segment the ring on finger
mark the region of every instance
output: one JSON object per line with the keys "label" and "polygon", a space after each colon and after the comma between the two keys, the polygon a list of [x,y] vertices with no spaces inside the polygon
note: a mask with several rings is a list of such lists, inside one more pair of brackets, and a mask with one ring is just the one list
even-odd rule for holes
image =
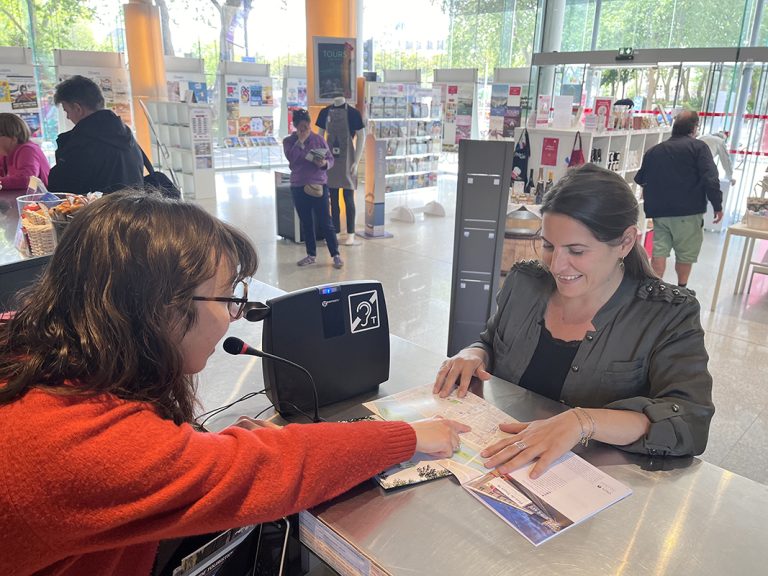
{"label": "ring on finger", "polygon": [[521,451],[525,450],[528,446],[524,441],[520,440],[515,442],[514,443],[513,445]]}

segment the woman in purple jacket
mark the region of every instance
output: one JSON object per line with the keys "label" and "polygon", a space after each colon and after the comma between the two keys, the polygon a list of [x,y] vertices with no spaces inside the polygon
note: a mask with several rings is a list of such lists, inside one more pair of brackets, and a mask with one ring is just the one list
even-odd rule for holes
{"label": "woman in purple jacket", "polygon": [[50,166],[41,148],[36,144],[30,141],[31,134],[27,124],[15,114],[9,113],[0,113],[0,186],[1,190],[22,191],[26,190],[31,176],[37,176],[47,186]]}
{"label": "woman in purple jacket", "polygon": [[313,220],[317,223],[326,241],[329,252],[333,259],[333,266],[338,269],[343,266],[338,247],[336,232],[331,221],[329,193],[327,186],[327,169],[333,165],[333,157],[324,138],[312,132],[310,128],[310,116],[305,109],[295,109],[292,114],[292,121],[297,130],[283,140],[283,147],[291,172],[290,182],[294,204],[300,220],[305,241],[307,256],[297,262],[298,266],[306,266],[316,263],[316,241]]}

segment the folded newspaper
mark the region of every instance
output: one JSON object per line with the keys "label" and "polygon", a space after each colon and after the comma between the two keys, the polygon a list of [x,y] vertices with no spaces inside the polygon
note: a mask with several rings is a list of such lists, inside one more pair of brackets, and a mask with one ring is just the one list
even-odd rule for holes
{"label": "folded newspaper", "polygon": [[500,423],[515,421],[510,416],[472,393],[460,399],[454,393],[445,399],[433,394],[431,385],[410,389],[363,405],[383,419],[413,421],[437,417],[453,419],[472,426],[471,432],[461,434],[461,448],[450,459],[437,459],[418,453],[408,462],[389,469],[375,478],[383,488],[389,489],[427,481],[453,474],[468,492],[536,546],[630,495],[632,490],[570,451],[566,453],[536,480],[530,478],[531,463],[509,474],[502,474],[484,467],[480,452],[487,446],[508,435],[497,428]]}

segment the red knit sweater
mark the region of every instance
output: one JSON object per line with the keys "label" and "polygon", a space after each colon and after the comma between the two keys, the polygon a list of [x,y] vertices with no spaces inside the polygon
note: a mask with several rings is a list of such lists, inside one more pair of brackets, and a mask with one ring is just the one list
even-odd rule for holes
{"label": "red knit sweater", "polygon": [[253,431],[233,427],[216,434],[197,433],[188,425],[178,426],[157,416],[148,405],[104,395],[88,400],[33,390],[17,401],[0,407],[0,535],[0,575],[149,575],[159,541],[272,520],[305,509],[337,495],[386,468],[410,457],[415,450],[415,434],[409,425],[397,422],[365,422],[350,424],[290,425],[284,428]]}

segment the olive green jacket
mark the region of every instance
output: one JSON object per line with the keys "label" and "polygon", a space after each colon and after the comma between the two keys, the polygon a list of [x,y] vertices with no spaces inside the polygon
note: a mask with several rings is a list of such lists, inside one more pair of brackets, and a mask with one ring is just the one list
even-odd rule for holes
{"label": "olive green jacket", "polygon": [[[594,331],[587,332],[579,347],[562,389],[560,401],[570,406],[605,408],[643,412],[651,422],[648,434],[630,445],[619,447],[627,451],[655,455],[694,455],[704,452],[714,408],[711,399],[712,379],[707,369],[708,356],[699,317],[700,307],[692,293],[655,279],[635,280],[625,276],[619,288],[593,319]],[[548,270],[535,261],[517,263],[511,270],[497,297],[498,310],[488,321],[480,341],[471,346],[484,349],[489,357],[488,370],[496,376],[514,383],[519,382],[536,349],[549,297],[555,289],[555,282]]]}

